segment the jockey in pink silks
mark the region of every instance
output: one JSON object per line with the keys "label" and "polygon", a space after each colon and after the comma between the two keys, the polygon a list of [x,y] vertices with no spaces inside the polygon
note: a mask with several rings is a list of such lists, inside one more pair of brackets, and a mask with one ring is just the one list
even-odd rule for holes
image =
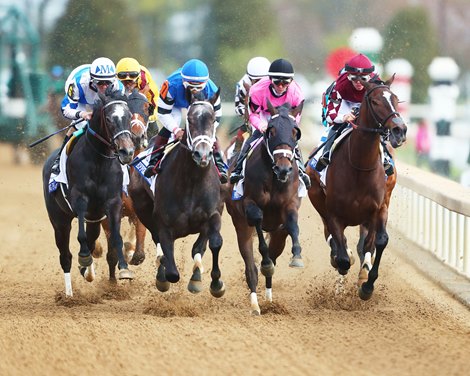
{"label": "jockey in pink silks", "polygon": [[[267,105],[267,99],[275,108],[288,102],[293,109],[302,104],[305,99],[304,95],[299,85],[293,80],[294,74],[294,70],[292,64],[288,61],[284,59],[279,59],[272,62],[269,69],[268,77],[263,78],[252,86],[249,93],[249,120],[253,130],[251,137],[246,140],[244,146],[239,155],[235,167],[230,176],[230,182],[234,184],[243,178],[242,171],[243,167],[243,163],[249,152],[253,142],[260,137],[266,131],[270,115]],[[306,173],[299,148],[295,148],[295,157],[299,170],[299,174],[308,189],[310,186],[310,179]],[[296,119],[297,124],[300,124],[301,115],[299,114]]]}

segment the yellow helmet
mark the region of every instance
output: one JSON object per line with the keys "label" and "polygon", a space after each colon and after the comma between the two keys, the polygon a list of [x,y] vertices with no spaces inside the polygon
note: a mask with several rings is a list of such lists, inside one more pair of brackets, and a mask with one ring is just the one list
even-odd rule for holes
{"label": "yellow helmet", "polygon": [[136,59],[128,57],[120,59],[116,66],[117,77],[121,80],[136,80],[140,73],[141,68],[139,63]]}

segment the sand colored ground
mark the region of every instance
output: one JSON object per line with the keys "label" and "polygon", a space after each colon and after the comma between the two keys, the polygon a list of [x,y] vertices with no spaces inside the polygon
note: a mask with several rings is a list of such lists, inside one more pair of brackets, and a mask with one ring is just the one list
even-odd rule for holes
{"label": "sand colored ground", "polygon": [[[344,293],[336,296],[334,287],[337,274],[329,265],[329,252],[323,239],[319,217],[307,199],[303,201],[300,216],[301,239],[305,268],[300,270],[288,268],[290,250],[286,249],[276,266],[273,291],[274,305],[265,304],[263,297],[264,285],[260,284],[261,317],[249,316],[249,302],[243,263],[238,251],[235,234],[228,213],[224,211],[222,232],[224,244],[221,254],[221,268],[227,291],[223,298],[215,299],[208,292],[211,252],[204,257],[206,290],[198,295],[191,295],[186,288],[191,269],[190,250],[194,236],[177,242],[176,252],[182,280],[167,293],[159,293],[154,286],[154,247],[148,238],[146,246],[147,258],[141,266],[133,267],[137,278],[131,283],[108,284],[106,258],[97,259],[97,279],[90,285],[79,275],[76,260],[78,249],[75,225],[72,242],[74,299],[64,300],[63,276],[42,196],[40,166],[16,166],[12,164],[11,147],[0,145],[0,278],[0,375],[355,375],[468,375],[468,354],[470,350],[470,311],[403,260],[396,250],[406,248],[413,253],[413,247],[390,229],[391,239],[385,254],[373,298],[365,303],[356,296],[355,280],[358,269],[357,263],[348,277]],[[349,231],[350,246],[354,245],[356,231]]]}

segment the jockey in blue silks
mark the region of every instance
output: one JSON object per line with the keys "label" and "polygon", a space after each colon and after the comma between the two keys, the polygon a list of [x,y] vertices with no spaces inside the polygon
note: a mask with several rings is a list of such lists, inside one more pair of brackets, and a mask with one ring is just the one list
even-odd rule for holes
{"label": "jockey in blue silks", "polygon": [[[145,172],[145,176],[149,177],[156,174],[158,169],[158,162],[162,158],[164,147],[168,142],[170,138],[179,140],[183,137],[184,131],[180,126],[182,114],[181,110],[189,107],[190,103],[188,101],[191,97],[190,93],[202,93],[206,99],[209,99],[217,93],[218,89],[216,85],[209,77],[209,71],[205,63],[197,59],[191,59],[185,63],[182,67],[173,72],[161,86],[158,102],[158,118],[164,127],[160,131],[155,139],[154,149],[161,148],[158,152],[153,153],[148,166]],[[223,159],[217,139],[213,151],[214,161],[219,172],[219,176],[222,183],[227,183],[227,168]],[[222,113],[220,95],[214,105],[215,115],[216,115],[215,128],[219,125]]]}

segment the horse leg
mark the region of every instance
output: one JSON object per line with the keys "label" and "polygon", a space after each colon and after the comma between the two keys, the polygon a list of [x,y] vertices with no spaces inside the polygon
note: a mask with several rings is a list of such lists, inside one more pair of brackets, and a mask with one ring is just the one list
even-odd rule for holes
{"label": "horse leg", "polygon": [[138,265],[142,263],[145,259],[144,245],[146,232],[146,227],[139,220],[136,216],[132,216],[132,220],[134,224],[135,228],[136,242],[135,248],[135,252],[130,261],[130,265]]}
{"label": "horse leg", "polygon": [[165,278],[168,282],[172,283],[176,283],[180,280],[180,276],[176,266],[174,255],[174,239],[171,233],[168,229],[162,229],[164,230],[159,232],[159,238],[162,249],[164,255],[161,259],[161,263],[165,269]]}
{"label": "horse leg", "polygon": [[331,263],[337,270],[341,275],[346,275],[350,268],[351,264],[350,253],[352,257],[352,252],[348,251],[346,239],[344,235],[344,226],[338,223],[338,221],[329,219],[328,224],[328,228],[331,234],[331,238],[329,238],[329,242],[331,249]]}
{"label": "horse leg", "polygon": [[220,233],[221,225],[221,217],[219,213],[215,213],[210,219],[209,224],[209,231],[208,235],[209,241],[209,247],[212,253],[212,263],[211,278],[210,291],[213,297],[219,298],[223,296],[225,292],[225,287],[224,283],[221,279],[221,272],[219,266],[219,253],[223,243],[222,237]]}
{"label": "horse leg", "polygon": [[[288,211],[286,223],[285,222],[285,227],[292,240],[292,257],[289,264],[290,267],[295,267],[300,268],[305,267],[301,255],[301,248],[299,240],[298,212],[296,208]],[[281,249],[281,253],[284,247],[284,245]]]}
{"label": "horse leg", "polygon": [[375,240],[375,232],[369,230],[369,224],[364,224],[360,226],[360,235],[359,240],[357,246],[357,252],[359,256],[360,260],[360,268],[357,284],[359,288],[368,278],[368,274],[372,267],[374,250],[375,250],[374,244]]}
{"label": "horse leg", "polygon": [[192,252],[192,257],[194,261],[192,275],[188,284],[188,290],[192,293],[198,293],[202,291],[202,274],[204,271],[202,263],[202,257],[205,251],[207,244],[208,239],[205,233],[201,232],[198,237],[196,241],[193,245]]}
{"label": "horse leg", "polygon": [[[124,257],[123,248],[123,241],[120,233],[121,217],[122,204],[121,197],[113,200],[109,205],[109,209],[107,214],[109,222],[110,229],[110,248],[107,255],[111,254],[117,255],[118,261],[119,279],[133,279],[134,277],[133,272],[128,269],[128,264]],[[112,256],[107,257],[108,261],[109,260],[113,261]],[[111,270],[112,265],[108,264]]]}
{"label": "horse leg", "polygon": [[259,251],[262,257],[261,265],[260,269],[262,274],[266,277],[272,276],[274,272],[274,265],[272,261],[269,257],[269,250],[263,234],[262,228],[263,212],[254,202],[251,202],[246,205],[245,213],[247,220],[249,226],[254,226],[256,230],[258,236],[259,246]]}
{"label": "horse leg", "polygon": [[[276,264],[276,260],[282,253],[284,249],[288,233],[284,227],[283,229],[279,229],[270,233],[269,242],[269,256],[272,261],[275,266]],[[272,302],[272,275],[270,276],[266,276],[265,279],[266,284],[265,297],[267,301]]]}
{"label": "horse leg", "polygon": [[374,284],[378,277],[378,271],[382,255],[384,250],[388,243],[389,238],[388,234],[386,230],[386,226],[388,215],[388,208],[384,206],[381,211],[379,215],[380,217],[378,222],[377,231],[375,238],[375,250],[376,248],[375,259],[372,268],[369,273],[367,281],[363,283],[359,289],[359,297],[363,300],[367,300],[371,298],[374,288]]}
{"label": "horse leg", "polygon": [[[96,241],[100,233],[100,223],[87,223],[86,226],[87,245],[92,255],[95,247]],[[95,274],[94,265],[93,263],[86,267],[81,267],[80,270],[81,275],[89,282],[92,282],[95,278]]]}
{"label": "horse leg", "polygon": [[73,295],[70,270],[71,270],[72,260],[72,255],[69,248],[71,225],[71,219],[67,219],[64,219],[56,222],[52,222],[54,230],[55,239],[56,245],[59,250],[60,256],[59,255],[60,263],[61,267],[64,273],[65,291],[66,297],[72,297]]}
{"label": "horse leg", "polygon": [[82,196],[77,199],[75,209],[77,214],[78,222],[78,236],[77,236],[80,246],[80,248],[78,256],[78,260],[80,267],[85,268],[89,266],[93,263],[92,255],[88,246],[87,236],[85,228],[85,214],[87,207],[87,200]]}

